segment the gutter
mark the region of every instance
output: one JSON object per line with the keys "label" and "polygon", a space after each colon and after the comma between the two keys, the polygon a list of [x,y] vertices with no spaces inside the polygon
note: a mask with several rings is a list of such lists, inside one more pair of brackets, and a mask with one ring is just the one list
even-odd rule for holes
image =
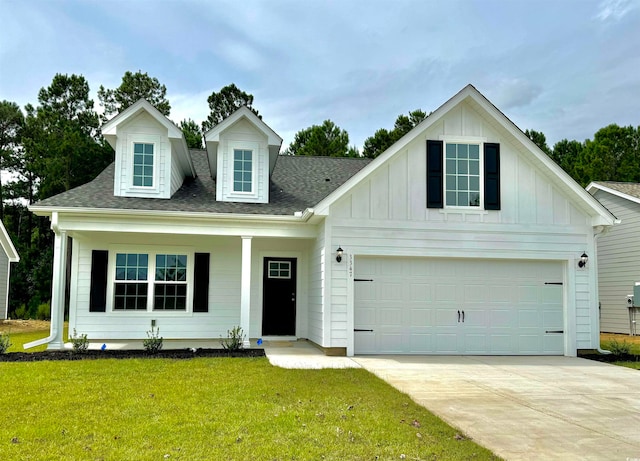
{"label": "gutter", "polygon": [[178,217],[182,219],[188,218],[195,219],[241,221],[253,221],[294,222],[305,222],[309,220],[314,213],[314,208],[308,208],[303,211],[296,212],[292,215],[247,214],[200,212],[170,211],[98,208],[59,207],[38,206],[29,206],[28,209],[38,216],[52,216],[57,213],[66,213],[80,215],[125,216],[167,218]]}

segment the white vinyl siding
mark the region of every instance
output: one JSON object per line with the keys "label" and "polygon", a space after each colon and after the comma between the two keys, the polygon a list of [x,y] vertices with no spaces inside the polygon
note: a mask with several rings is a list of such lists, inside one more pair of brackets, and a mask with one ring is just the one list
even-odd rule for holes
{"label": "white vinyl siding", "polygon": [[[218,200],[238,202],[263,203],[269,203],[269,148],[266,136],[247,120],[241,119],[222,133],[218,147],[217,163],[216,194]],[[241,169],[237,171],[236,152],[250,153],[249,157],[243,154]],[[240,171],[243,176],[236,176]],[[250,157],[250,163],[246,160]],[[246,174],[250,172],[250,177]]]}
{"label": "white vinyl siding", "polygon": [[[227,335],[227,331],[240,324],[241,246],[241,237],[190,235],[189,240],[189,252],[175,247],[176,236],[172,235],[152,234],[112,234],[107,241],[103,236],[85,234],[79,239],[74,239],[70,299],[70,325],[80,333],[87,334],[90,340],[143,340],[153,319],[165,340],[216,340]],[[89,303],[91,264],[91,251],[95,249],[124,248],[126,243],[127,251],[150,254],[188,254],[188,265],[193,263],[192,253],[210,253],[208,312],[194,313],[188,300],[186,311],[168,311],[148,310],[131,312],[113,311],[109,305],[106,312],[89,312]],[[248,337],[257,338],[261,335],[262,301],[262,260],[263,256],[294,257],[298,259],[296,331],[300,337],[307,338],[308,306],[309,293],[308,288],[309,261],[306,255],[311,242],[303,239],[287,239],[253,238],[252,246],[251,331],[246,333]],[[114,283],[111,277],[108,283]]]}
{"label": "white vinyl siding", "polygon": [[599,294],[601,305],[601,320],[600,331],[607,332],[630,334],[629,318],[626,300],[626,296],[633,293],[634,282],[640,282],[640,266],[638,262],[640,258],[640,204],[601,190],[596,192],[595,197],[622,222],[614,227],[606,234],[597,239],[598,256]]}
{"label": "white vinyl siding", "polygon": [[[173,163],[172,158],[172,147],[168,137],[167,130],[148,114],[144,112],[118,127],[118,135],[116,147],[116,157],[114,177],[114,195],[119,196],[161,198],[170,198],[175,186],[172,182],[181,183],[184,178],[182,171],[175,171],[182,177],[172,180]],[[135,165],[140,158],[136,160],[135,145],[153,145],[153,164]],[[151,157],[147,155],[147,159]]]}

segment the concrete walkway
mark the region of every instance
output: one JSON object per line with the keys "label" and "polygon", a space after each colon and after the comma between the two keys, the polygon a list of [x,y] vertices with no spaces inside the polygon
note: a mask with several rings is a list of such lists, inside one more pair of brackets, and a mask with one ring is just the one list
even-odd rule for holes
{"label": "concrete walkway", "polygon": [[563,357],[384,356],[328,357],[307,341],[294,343],[265,345],[265,351],[272,364],[287,368],[337,368],[362,367],[375,374],[478,442],[508,460],[605,460],[640,461],[640,371],[633,370],[583,359]]}

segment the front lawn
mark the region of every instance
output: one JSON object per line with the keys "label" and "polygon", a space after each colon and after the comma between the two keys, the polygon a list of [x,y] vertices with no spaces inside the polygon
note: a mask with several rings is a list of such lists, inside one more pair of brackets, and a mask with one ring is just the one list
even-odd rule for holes
{"label": "front lawn", "polygon": [[628,349],[630,355],[635,355],[636,360],[620,360],[612,362],[613,364],[626,367],[640,370],[640,336],[633,336],[618,334],[602,333],[600,337],[601,341],[601,349],[608,350],[614,352]]}
{"label": "front lawn", "polygon": [[[177,360],[141,359],[14,363],[0,363],[0,451],[2,459],[73,460],[248,460],[306,460],[310,459],[351,460],[497,459],[491,452],[479,446],[373,375],[361,369],[287,370],[271,366],[266,358],[228,358]],[[17,344],[21,340],[20,333],[11,339]]]}

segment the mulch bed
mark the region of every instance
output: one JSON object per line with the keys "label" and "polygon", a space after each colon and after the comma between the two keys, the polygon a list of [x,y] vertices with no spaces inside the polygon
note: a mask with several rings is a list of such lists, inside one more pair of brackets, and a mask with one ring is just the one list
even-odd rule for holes
{"label": "mulch bed", "polygon": [[84,352],[62,351],[46,351],[30,353],[22,352],[13,352],[0,354],[0,362],[24,362],[47,361],[72,360],[115,359],[148,358],[183,359],[188,359],[208,357],[265,357],[264,349],[244,349],[237,351],[228,351],[224,349],[210,349],[200,348],[195,350],[189,349],[162,350],[156,353],[150,353],[144,350],[89,350]]}
{"label": "mulch bed", "polygon": [[578,357],[603,362],[610,363],[622,361],[640,362],[640,355],[630,354],[608,354],[592,353],[579,353]]}

